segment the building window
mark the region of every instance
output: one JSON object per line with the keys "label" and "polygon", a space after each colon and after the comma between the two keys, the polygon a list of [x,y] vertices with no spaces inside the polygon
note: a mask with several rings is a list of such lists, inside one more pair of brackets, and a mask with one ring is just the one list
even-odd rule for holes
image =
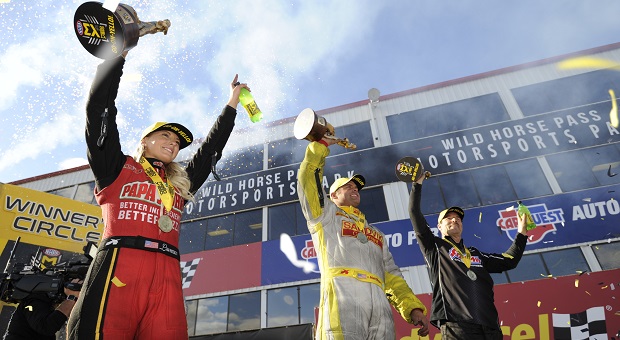
{"label": "building window", "polygon": [[592,246],[592,249],[599,262],[602,269],[607,270],[620,268],[620,241],[609,243],[603,243]]}
{"label": "building window", "polygon": [[[262,209],[248,211],[229,215],[212,218],[206,220],[206,240],[204,249],[207,250],[223,248],[232,246],[262,241]],[[198,230],[204,230],[204,226],[203,228]]]}
{"label": "building window", "polygon": [[49,191],[49,193],[60,196],[65,197],[71,199],[73,199],[74,194],[76,189],[75,186],[73,186],[69,187],[61,188]]}
{"label": "building window", "polygon": [[195,325],[195,335],[201,335],[217,333],[222,333],[227,331],[228,309],[228,296],[202,299],[198,300]]}
{"label": "building window", "polygon": [[472,174],[472,177],[478,194],[483,205],[488,205],[511,201],[515,201],[517,198],[513,186],[505,169],[504,165],[500,165],[476,169]]}
{"label": "building window", "polygon": [[269,240],[275,240],[279,239],[281,234],[284,233],[292,236],[305,234],[309,234],[305,218],[302,212],[300,202],[295,202],[269,207],[268,210]]}
{"label": "building window", "polygon": [[358,207],[361,212],[363,212],[369,224],[370,223],[376,223],[380,222],[389,221],[389,217],[384,194],[382,186],[376,188],[364,188],[360,193],[361,199],[360,204]]}
{"label": "building window", "polygon": [[300,286],[300,324],[315,323],[315,309],[318,308],[320,299],[320,284],[318,283],[316,284],[312,284]]}
{"label": "building window", "polygon": [[311,323],[315,322],[314,310],[318,307],[320,292],[320,283],[307,285],[274,289],[267,291],[267,327],[275,327],[302,324]]}
{"label": "building window", "polygon": [[187,309],[187,315],[186,315],[188,327],[188,335],[191,336],[195,335],[196,325],[198,300],[191,300],[185,302]]}
{"label": "building window", "polygon": [[294,137],[285,139],[269,142],[268,149],[268,167],[273,168],[302,162],[305,155],[305,150],[309,142],[306,140],[299,140]]}
{"label": "building window", "polygon": [[618,144],[608,145],[546,156],[549,165],[563,192],[567,192],[598,187],[603,185],[607,185],[620,183],[620,176],[611,176],[607,173],[616,173],[620,165],[620,148]]}
{"label": "building window", "polygon": [[[444,209],[445,209],[445,205],[443,195],[440,188],[439,183],[438,177],[431,177],[424,180],[423,185],[421,203],[421,211],[423,215],[427,215],[437,213]],[[407,183],[408,191],[410,194],[413,183]]]}
{"label": "building window", "polygon": [[97,204],[94,194],[95,183],[94,181],[86,183],[80,184],[77,186],[77,190],[74,199],[78,201],[90,204]]}
{"label": "building window", "polygon": [[534,280],[544,278],[550,276],[563,276],[576,274],[582,272],[589,271],[589,267],[580,248],[576,247],[546,252],[528,254],[523,256],[516,268],[507,272],[510,282],[514,282]]}
{"label": "building window", "polygon": [[620,176],[612,175],[620,173],[620,143],[616,143],[614,144],[601,146],[583,150],[581,152],[586,160],[587,164],[600,185],[602,186],[620,183]]}
{"label": "building window", "polygon": [[236,245],[258,242],[262,241],[262,209],[258,209],[234,214],[234,238],[233,243]]}
{"label": "building window", "polygon": [[511,270],[507,271],[510,282],[528,281],[533,280],[539,279],[547,277],[548,273],[546,269],[541,256],[540,253],[535,253],[531,254],[523,255],[517,267]]}
{"label": "building window", "polygon": [[544,262],[549,272],[549,274],[555,277],[560,276],[564,276],[576,274],[581,272],[585,272],[590,270],[586,260],[580,248],[574,247],[565,249],[546,252],[541,253]]}
{"label": "building window", "polygon": [[205,219],[201,220],[181,223],[181,229],[179,239],[179,249],[182,254],[186,254],[205,250],[205,244],[207,220]]}
{"label": "building window", "polygon": [[591,72],[544,82],[513,89],[511,91],[521,110],[525,116],[529,116],[594,103],[611,100],[607,91],[610,89],[620,90],[620,74],[615,70],[599,70]]}
{"label": "building window", "polygon": [[509,283],[507,276],[505,272],[500,272],[502,273],[489,273],[491,276],[493,280],[494,284],[500,284]]}
{"label": "building window", "polygon": [[299,324],[299,295],[298,287],[289,287],[285,288],[273,289],[267,292],[267,327],[275,327]]}
{"label": "building window", "polygon": [[[432,177],[424,181],[423,197],[421,203],[421,210],[424,215],[437,213],[449,206],[460,206],[464,208],[496,204],[552,194],[552,191],[536,159],[529,159],[521,161],[480,168],[449,174]],[[407,183],[408,190],[411,191],[411,183]]]}
{"label": "building window", "polygon": [[224,151],[223,157],[217,165],[218,175],[223,178],[233,176],[240,175],[263,170],[263,156],[264,152],[262,144],[252,146],[243,148],[242,148],[233,152]]}
{"label": "building window", "polygon": [[554,194],[537,160],[535,159],[529,159],[510,163],[503,165],[509,177],[518,198],[524,199]]}
{"label": "building window", "polygon": [[[358,123],[334,128],[335,132],[335,136],[341,139],[348,138],[348,141],[356,145],[356,150],[362,150],[372,148],[374,147],[373,137],[369,121]],[[333,156],[346,153],[352,151],[338,145],[334,145],[330,147],[330,156]]]}
{"label": "building window", "polygon": [[481,205],[479,197],[474,182],[472,178],[471,171],[465,172],[458,172],[440,176],[438,180],[445,200],[445,208],[453,206],[458,206],[464,209],[479,206]]}
{"label": "building window", "polygon": [[207,220],[207,233],[205,245],[205,249],[207,250],[223,248],[232,246],[233,244],[234,215],[228,215],[212,218]]}
{"label": "building window", "polygon": [[[201,335],[257,329],[260,329],[260,292],[245,293],[241,294],[196,300],[197,302],[195,322],[192,319],[194,301],[187,301],[188,311],[188,326],[190,335]],[[195,330],[191,327],[195,323]]]}
{"label": "building window", "polygon": [[510,119],[501,99],[497,93],[490,94],[430,107],[389,116],[386,117],[387,122],[391,137],[392,142],[395,143],[422,138],[444,133],[451,132],[493,123],[505,121]]}
{"label": "building window", "polygon": [[228,325],[227,331],[240,331],[254,329],[260,329],[260,314],[261,296],[259,291],[255,292],[233,295],[229,296]]}

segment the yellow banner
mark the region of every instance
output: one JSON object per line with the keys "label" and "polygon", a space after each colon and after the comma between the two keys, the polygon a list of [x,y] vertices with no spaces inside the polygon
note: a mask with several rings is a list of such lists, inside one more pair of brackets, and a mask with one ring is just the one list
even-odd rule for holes
{"label": "yellow banner", "polygon": [[103,232],[103,224],[100,207],[59,196],[13,185],[5,184],[0,184],[0,196],[2,200],[2,206],[0,210],[0,233],[3,241],[8,240],[15,240],[21,236],[21,242],[74,252],[81,254],[83,248],[87,241],[92,241],[98,244]]}

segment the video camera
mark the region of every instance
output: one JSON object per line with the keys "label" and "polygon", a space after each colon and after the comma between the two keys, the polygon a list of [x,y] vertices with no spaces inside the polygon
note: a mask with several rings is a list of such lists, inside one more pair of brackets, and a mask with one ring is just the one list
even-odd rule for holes
{"label": "video camera", "polygon": [[97,251],[97,247],[94,243],[89,241],[83,249],[86,261],[75,261],[49,267],[42,269],[35,265],[29,265],[22,263],[15,263],[9,271],[9,269],[15,256],[15,251],[21,239],[18,237],[12,250],[8,261],[4,271],[1,275],[0,288],[0,300],[9,303],[18,303],[32,293],[36,293],[45,294],[56,303],[62,302],[66,297],[64,293],[64,287],[78,292],[81,288],[81,284],[70,282],[74,279],[84,280],[90,264]]}

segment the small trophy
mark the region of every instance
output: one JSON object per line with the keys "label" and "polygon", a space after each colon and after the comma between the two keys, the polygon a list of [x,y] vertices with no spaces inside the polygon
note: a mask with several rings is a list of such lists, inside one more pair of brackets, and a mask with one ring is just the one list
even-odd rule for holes
{"label": "small trophy", "polygon": [[341,139],[335,136],[335,131],[333,126],[327,122],[325,118],[317,115],[312,109],[306,108],[296,118],[294,125],[294,134],[296,138],[300,140],[305,139],[311,141],[320,141],[323,137],[335,140],[337,144],[349,149],[356,149],[356,145],[349,142],[348,138]]}
{"label": "small trophy", "polygon": [[405,157],[400,159],[396,165],[395,170],[396,175],[399,180],[405,182],[415,182],[423,176],[427,179],[431,176],[430,172],[424,170],[422,163],[417,159],[413,157]]}
{"label": "small trophy", "polygon": [[96,57],[107,60],[120,56],[123,52],[127,51],[136,46],[139,38],[147,34],[153,34],[159,32],[166,34],[171,24],[169,20],[156,21],[152,22],[141,22],[136,12],[131,6],[124,4],[119,4],[114,13],[103,7],[101,2],[86,2],[79,6],[74,16],[74,27],[76,35],[83,47],[90,53]]}

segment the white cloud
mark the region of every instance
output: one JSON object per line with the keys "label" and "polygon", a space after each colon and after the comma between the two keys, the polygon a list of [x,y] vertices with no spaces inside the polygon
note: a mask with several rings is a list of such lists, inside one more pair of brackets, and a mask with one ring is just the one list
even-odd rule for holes
{"label": "white cloud", "polygon": [[88,164],[88,160],[85,158],[71,158],[63,160],[59,164],[59,170],[71,169],[72,168]]}

